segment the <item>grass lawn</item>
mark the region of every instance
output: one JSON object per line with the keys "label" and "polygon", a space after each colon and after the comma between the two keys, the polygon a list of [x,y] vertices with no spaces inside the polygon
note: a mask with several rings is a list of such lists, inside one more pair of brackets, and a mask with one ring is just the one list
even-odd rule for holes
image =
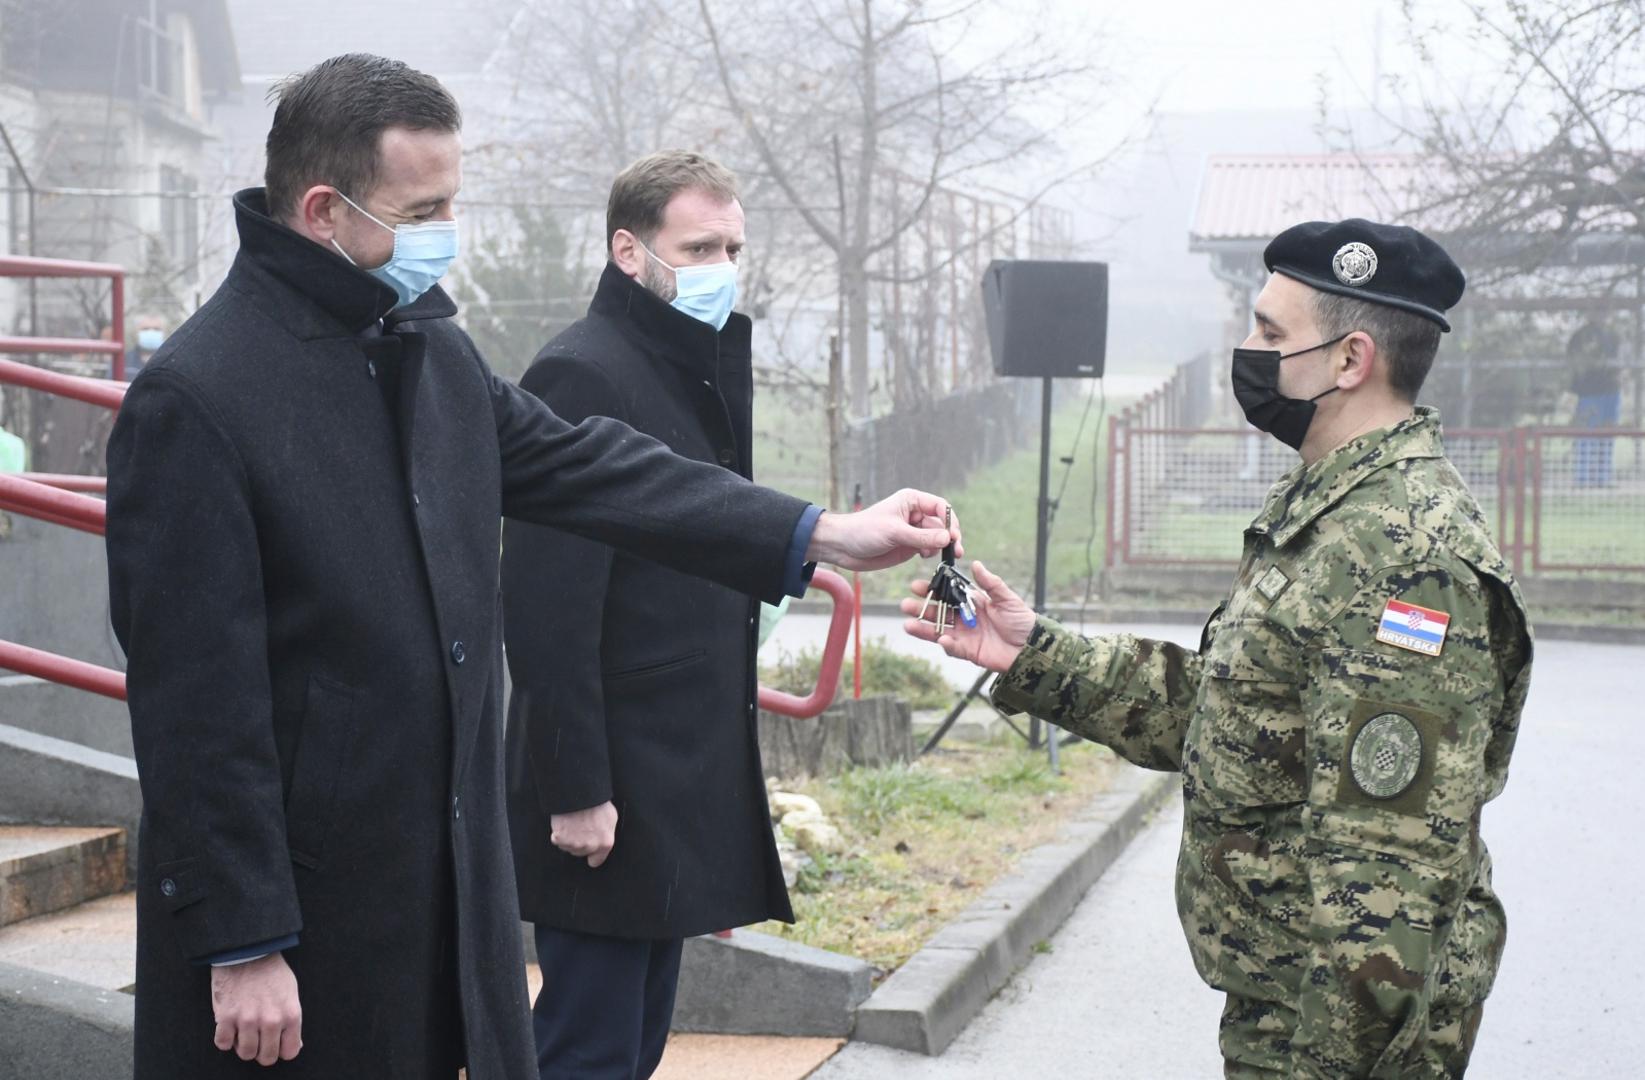
{"label": "grass lawn", "polygon": [[862,959],[876,966],[876,982],[905,962],[935,931],[979,897],[985,888],[1009,870],[1021,853],[1052,838],[1060,824],[1108,786],[1117,769],[1130,768],[1104,747],[1080,742],[1063,750],[1061,776],[1050,775],[1043,750],[1032,752],[1007,732],[1010,743],[948,745],[910,765],[855,770],[831,779],[785,782],[782,788],[814,797],[845,838],[846,854],[822,858],[803,870],[791,894],[797,920],[794,926],[768,921],[752,928]]}
{"label": "grass lawn", "polygon": [[1543,496],[1538,536],[1541,558],[1545,563],[1627,565],[1645,569],[1645,493],[1616,494],[1588,493]]}
{"label": "grass lawn", "polygon": [[[1075,438],[1085,406],[1084,396],[1071,394],[1053,412],[1051,494],[1055,499],[1066,475],[1067,481],[1052,527],[1048,556],[1050,596],[1078,599],[1085,589],[1089,538],[1089,566],[1100,572],[1106,554],[1107,419],[1122,410],[1128,402],[1110,397],[1105,416],[1098,418],[1098,405],[1093,405],[1076,449]],[[969,573],[969,560],[979,558],[1025,594],[1032,588],[1039,475],[1039,447],[1037,430],[1027,446],[974,473],[964,485],[943,494],[950,499],[965,528],[967,555],[963,567]],[[863,577],[865,597],[876,600],[899,599],[905,592],[909,574],[893,572]],[[1074,456],[1072,471],[1060,459]],[[926,565],[917,573],[928,576],[932,566]]]}
{"label": "grass lawn", "polygon": [[813,395],[762,389],[756,393],[753,417],[755,478],[757,482],[820,505],[826,505],[828,492],[828,434],[826,412],[820,399]]}

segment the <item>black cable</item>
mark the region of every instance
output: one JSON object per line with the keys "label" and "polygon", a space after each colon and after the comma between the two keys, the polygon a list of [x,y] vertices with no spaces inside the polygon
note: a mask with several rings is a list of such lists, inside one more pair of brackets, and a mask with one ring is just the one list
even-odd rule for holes
{"label": "black cable", "polygon": [[1092,396],[1088,394],[1085,407],[1082,411],[1074,442],[1069,455],[1059,460],[1064,466],[1064,472],[1057,490],[1057,494],[1048,509],[1047,534],[1047,542],[1048,550],[1052,525],[1071,477],[1074,465],[1077,459],[1078,449],[1092,406]]}
{"label": "black cable", "polygon": [[1102,435],[1106,412],[1106,399],[1105,384],[1099,379],[1099,391],[1101,402],[1093,443],[1091,481],[1090,529],[1085,546],[1086,568],[1086,583],[1079,610],[1078,622],[1079,632],[1083,633],[1086,611],[1090,599],[1095,573],[1093,549],[1098,529],[1098,499],[1102,461],[1101,457]]}
{"label": "black cable", "polygon": [[[1047,520],[1047,573],[1049,573],[1049,546],[1054,527],[1056,511],[1069,483],[1078,454],[1079,444],[1088,421],[1093,403],[1093,395],[1089,394],[1076,431],[1075,439],[1069,455],[1061,460],[1064,470],[1055,498],[1048,509]],[[1101,423],[1106,411],[1106,385],[1099,379],[1099,395],[1101,399],[1101,408],[1098,419],[1098,435],[1095,439],[1093,458],[1095,462],[1099,451]],[[1029,736],[996,707],[994,712],[1025,742],[1029,742]],[[972,690],[962,694],[962,700],[973,696]],[[1089,540],[1087,546],[1088,568],[1090,564]],[[993,708],[992,701],[985,697],[985,701]],[[1097,482],[1093,478],[1093,493]],[[1089,576],[1086,590],[1089,596]],[[1046,589],[1049,593],[1049,581]]]}

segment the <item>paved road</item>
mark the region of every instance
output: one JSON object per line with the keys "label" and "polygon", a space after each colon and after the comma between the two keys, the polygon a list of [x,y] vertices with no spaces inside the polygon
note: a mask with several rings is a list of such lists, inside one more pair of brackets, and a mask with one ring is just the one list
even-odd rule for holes
{"label": "paved road", "polygon": [[[1469,1075],[1493,1080],[1597,1079],[1636,1076],[1645,1057],[1645,937],[1640,926],[1645,875],[1639,836],[1645,813],[1645,648],[1550,642],[1539,644],[1532,692],[1507,791],[1485,813],[1484,826],[1511,924],[1507,951]],[[1171,879],[1180,814],[1163,814],[1094,888],[1052,942],[1052,952],[1036,957],[939,1059],[851,1043],[813,1077],[817,1080],[861,1080],[1040,1076],[1158,1078],[1162,1080],[1221,1075],[1214,1042],[1219,998],[1196,981],[1172,909]]]}

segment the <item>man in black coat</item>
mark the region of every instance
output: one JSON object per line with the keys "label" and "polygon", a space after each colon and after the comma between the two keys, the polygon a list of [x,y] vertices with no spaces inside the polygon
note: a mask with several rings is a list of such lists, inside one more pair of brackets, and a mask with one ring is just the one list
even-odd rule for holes
{"label": "man in black coat", "polygon": [[828,515],[720,469],[686,461],[613,419],[568,425],[532,396],[494,377],[451,318],[455,307],[434,283],[455,254],[454,197],[461,180],[458,108],[439,83],[396,62],[357,54],[328,61],[283,86],[268,141],[267,188],[235,196],[241,249],[222,288],[156,352],[128,394],[111,439],[107,541],[113,621],[128,656],[128,693],[145,810],[139,836],[136,1073],[138,1080],[245,1076],[252,1060],[291,1077],[448,1079],[466,1062],[471,1080],[531,1077],[535,1074],[503,781],[498,526],[501,515],[552,524],[767,597],[801,591],[806,558],[876,567],[943,542],[937,499],[912,492],[863,515]]}
{"label": "man in black coat", "polygon": [[[507,738],[509,812],[522,915],[533,923],[544,984],[533,1011],[541,1080],[634,1080],[652,1075],[668,1038],[683,937],[792,915],[770,825],[757,743],[755,706],[757,599],[555,528],[510,521],[504,529],[503,594],[507,656],[513,679]],[[521,383],[569,422],[600,415],[618,418],[688,457],[751,477],[752,421],[751,322],[732,311],[745,223],[734,179],[726,169],[689,151],[664,151],[631,164],[612,185],[607,215],[608,262],[587,315],[545,346]]]}

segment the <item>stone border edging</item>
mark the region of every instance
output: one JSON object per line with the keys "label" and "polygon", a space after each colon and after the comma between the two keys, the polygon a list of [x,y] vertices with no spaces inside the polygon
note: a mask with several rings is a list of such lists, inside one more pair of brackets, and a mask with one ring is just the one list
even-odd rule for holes
{"label": "stone border edging", "polygon": [[1176,774],[1157,774],[1123,765],[1113,790],[1097,797],[1050,842],[1027,853],[1017,867],[936,934],[858,1008],[852,1038],[929,1055],[939,1055],[1028,959],[1037,944],[1051,936],[1142,827],[1151,814],[1179,786]]}
{"label": "stone border edging", "polygon": [[131,1075],[134,1027],[134,998],[126,994],[101,989],[0,962],[0,1046],[5,1047],[5,1068],[17,1070],[6,1074],[37,1080],[110,1080]]}
{"label": "stone border edging", "polygon": [[851,1031],[855,1012],[872,990],[872,967],[862,960],[752,930],[738,929],[728,938],[696,937],[685,940],[672,1027],[673,1031],[723,1034],[848,1037]]}

